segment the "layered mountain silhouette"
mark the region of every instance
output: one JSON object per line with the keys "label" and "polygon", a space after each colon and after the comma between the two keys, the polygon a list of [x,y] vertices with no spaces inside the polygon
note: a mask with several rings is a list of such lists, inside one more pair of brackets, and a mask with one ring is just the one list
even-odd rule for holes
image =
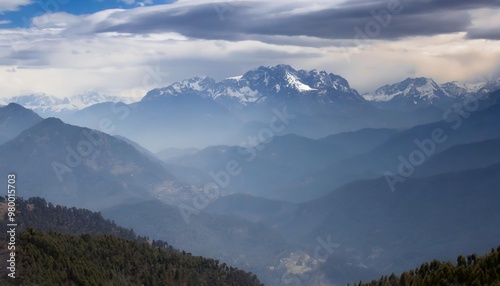
{"label": "layered mountain silhouette", "polygon": [[500,111],[500,105],[495,105],[485,110],[474,113],[464,113],[460,115],[456,113],[450,113],[446,120],[438,122],[414,127],[400,132],[370,151],[333,164],[320,171],[308,175],[298,180],[288,188],[282,190],[281,196],[293,197],[308,194],[310,199],[313,192],[324,193],[333,187],[337,187],[352,181],[379,177],[389,172],[395,175],[402,173],[411,176],[415,169],[423,168],[421,164],[436,154],[450,147],[457,145],[483,141],[500,137],[499,121]]}
{"label": "layered mountain silhouette", "polygon": [[[388,273],[402,271],[431,259],[454,259],[458,253],[483,252],[498,244],[500,219],[498,215],[500,168],[500,113],[498,81],[473,84],[454,82],[439,84],[429,78],[410,78],[361,96],[343,77],[324,71],[297,70],[287,65],[254,68],[240,76],[217,80],[207,77],[194,77],[148,92],[143,99],[136,103],[104,102],[88,106],[94,100],[81,98],[87,107],[74,113],[60,112],[63,121],[56,118],[44,119],[15,103],[0,108],[0,173],[16,173],[18,196],[41,196],[54,203],[102,211],[104,216],[153,239],[161,239],[196,255],[204,255],[255,273],[267,285],[301,285],[336,284],[377,278]],[[53,237],[42,234],[28,237],[52,241]],[[209,184],[217,186],[215,196],[204,188]],[[59,244],[74,239],[65,236]]]}
{"label": "layered mountain silhouette", "polygon": [[0,147],[0,155],[3,159],[0,163],[0,169],[4,174],[15,172],[19,178],[19,187],[23,196],[41,196],[56,203],[72,206],[86,207],[94,210],[124,202],[141,200],[152,198],[152,194],[162,188],[169,188],[174,184],[175,178],[171,175],[157,162],[152,161],[126,142],[101,132],[66,124],[59,119],[49,118],[22,132],[19,136]]}
{"label": "layered mountain silhouette", "polygon": [[152,238],[164,240],[177,247],[188,251],[194,254],[216,259],[258,274],[260,280],[271,285],[280,283],[275,271],[270,271],[269,266],[278,267],[280,259],[291,248],[283,238],[271,228],[261,223],[250,222],[244,219],[228,215],[213,214],[202,211],[189,215],[189,225],[185,222],[184,218],[178,207],[165,204],[158,201],[147,201],[137,203],[125,204],[107,209],[102,212],[105,217],[112,219],[121,225],[132,228],[139,233]]}
{"label": "layered mountain silhouette", "polygon": [[[131,104],[117,103],[100,103],[64,117],[67,122],[127,137],[156,152],[166,148],[202,148],[212,145],[233,145],[238,144],[249,136],[258,134],[262,129],[269,129],[270,124],[274,124],[273,135],[282,135],[292,133],[317,139],[335,133],[353,131],[364,128],[404,128],[439,120],[442,115],[443,104],[438,104],[440,97],[453,97],[429,79],[408,80],[405,84],[413,95],[423,98],[426,104],[418,104],[418,108],[404,108],[406,100],[393,103],[402,107],[393,110],[379,109],[378,102],[367,100],[349,85],[348,81],[342,77],[325,71],[311,70],[297,70],[288,65],[278,65],[273,67],[258,67],[239,76],[217,81],[209,77],[195,77],[174,83],[166,87],[151,90],[139,102]],[[402,84],[384,87],[380,92],[395,92],[400,89]],[[436,95],[432,95],[434,86],[437,91]],[[437,99],[428,102],[429,97]],[[109,130],[102,130],[110,125]]]}
{"label": "layered mountain silhouette", "polygon": [[32,111],[27,109],[20,105],[13,103],[11,103],[6,106],[0,108],[0,144],[4,143],[14,138],[27,128],[31,127],[42,120],[42,118]]}
{"label": "layered mountain silhouette", "polygon": [[[16,258],[18,273],[17,280],[7,277],[8,257],[13,245],[9,245],[4,241],[9,237],[8,216],[2,216],[0,252],[2,267],[0,281],[1,285],[38,284],[63,285],[68,284],[89,284],[94,285],[103,283],[135,285],[143,284],[156,285],[191,284],[198,285],[220,285],[224,284],[243,285],[262,285],[256,276],[215,260],[196,256],[176,249],[164,241],[150,239],[144,236],[137,236],[133,230],[124,228],[109,220],[105,220],[101,214],[84,209],[54,205],[41,198],[36,197],[25,200],[17,197],[16,204],[17,210],[16,214],[17,230],[20,240],[17,244]],[[5,198],[0,197],[0,207],[3,215],[8,203]],[[43,271],[39,270],[48,265],[53,265]]]}

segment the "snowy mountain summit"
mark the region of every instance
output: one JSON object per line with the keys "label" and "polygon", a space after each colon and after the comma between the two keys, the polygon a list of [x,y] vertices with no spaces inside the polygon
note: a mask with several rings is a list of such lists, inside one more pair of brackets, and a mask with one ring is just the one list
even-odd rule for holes
{"label": "snowy mountain summit", "polygon": [[421,77],[419,78],[408,78],[401,82],[390,85],[386,85],[377,89],[374,93],[370,93],[363,95],[364,98],[371,101],[386,101],[408,99],[414,100],[415,102],[424,100],[432,102],[447,97],[447,95],[436,82],[430,78]]}
{"label": "snowy mountain summit", "polygon": [[115,96],[104,95],[94,91],[88,91],[72,97],[67,97],[61,98],[52,96],[42,93],[37,93],[12,97],[3,100],[2,104],[16,103],[34,111],[41,115],[43,117],[48,117],[63,113],[68,113],[83,109],[92,105],[105,102],[119,102],[130,103],[137,101],[131,98]]}
{"label": "snowy mountain summit", "polygon": [[231,110],[239,109],[250,104],[257,104],[268,101],[283,100],[291,100],[303,98],[314,99],[320,99],[324,103],[330,103],[344,101],[364,101],[356,90],[350,87],[348,82],[344,78],[325,71],[316,71],[296,70],[288,65],[279,65],[271,67],[262,66],[251,70],[240,76],[230,77],[218,82],[210,77],[196,77],[178,82],[166,87],[150,91],[142,100],[146,101],[167,96],[199,96],[212,99]]}
{"label": "snowy mountain summit", "polygon": [[456,81],[449,82],[442,84],[437,84],[433,79],[421,77],[419,78],[409,78],[397,83],[389,85],[385,85],[370,93],[362,94],[366,100],[371,101],[375,104],[382,107],[407,108],[412,108],[432,105],[439,106],[444,106],[448,105],[452,102],[462,100],[471,96],[486,95],[493,91],[500,89],[500,79],[481,83],[464,83]]}

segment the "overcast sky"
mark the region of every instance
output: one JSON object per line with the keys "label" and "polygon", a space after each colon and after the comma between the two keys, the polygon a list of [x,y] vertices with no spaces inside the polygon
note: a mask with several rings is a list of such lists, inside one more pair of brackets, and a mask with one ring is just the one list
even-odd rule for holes
{"label": "overcast sky", "polygon": [[303,1],[299,0],[279,1],[225,1],[219,2],[191,0],[168,1],[144,0],[0,0],[0,98],[37,92],[58,96],[70,96],[92,90],[110,94],[138,97],[144,95],[147,90],[197,75],[207,75],[219,80],[227,77],[240,75],[248,70],[263,65],[289,64],[297,69],[319,69],[343,76],[361,93],[373,90],[384,84],[397,82],[409,77],[432,77],[439,83],[453,80],[470,81],[498,78],[500,73],[500,0],[399,0]]}

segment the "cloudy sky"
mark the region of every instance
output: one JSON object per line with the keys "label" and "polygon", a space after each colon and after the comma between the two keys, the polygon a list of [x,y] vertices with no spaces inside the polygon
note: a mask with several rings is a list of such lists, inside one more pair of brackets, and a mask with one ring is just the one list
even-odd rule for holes
{"label": "cloudy sky", "polygon": [[353,0],[345,1],[333,0],[305,1],[301,0],[273,1],[248,0],[244,1],[153,0],[0,0],[0,98],[39,92],[57,96],[69,96],[93,90],[108,94],[139,97],[150,89],[197,75],[208,75],[218,80],[242,74],[248,70],[262,65],[289,64],[298,69],[320,69],[343,76],[361,93],[370,91],[384,84],[397,82],[409,77],[425,76],[434,78],[438,82],[456,80],[472,82],[500,77],[500,0]]}

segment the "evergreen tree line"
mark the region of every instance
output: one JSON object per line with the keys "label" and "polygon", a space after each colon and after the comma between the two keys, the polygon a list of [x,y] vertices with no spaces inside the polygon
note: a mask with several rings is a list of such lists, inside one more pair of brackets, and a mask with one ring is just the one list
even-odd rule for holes
{"label": "evergreen tree line", "polygon": [[500,245],[496,250],[492,248],[491,252],[484,256],[478,256],[474,254],[466,256],[458,256],[456,265],[450,262],[442,262],[435,260],[429,263],[428,262],[413,270],[405,272],[398,276],[393,274],[389,276],[384,276],[377,280],[367,283],[359,282],[353,286],[425,286],[429,285],[440,286],[453,286],[457,285],[478,286],[500,286]]}
{"label": "evergreen tree line", "polygon": [[[119,226],[113,221],[103,218],[101,213],[79,208],[54,205],[42,198],[38,197],[33,197],[26,200],[22,198],[16,198],[16,215],[15,219],[18,226],[16,231],[21,232],[29,228],[47,232],[52,231],[75,235],[86,234],[96,235],[101,234],[110,234],[122,238],[130,240],[137,240],[143,242],[150,242],[156,247],[162,247],[167,248],[172,251],[178,251],[166,242],[159,240],[150,241],[149,237],[136,235],[133,230]],[[6,223],[0,224],[0,238],[5,238],[7,228]],[[6,197],[0,197],[0,205],[6,204]],[[7,213],[4,213],[3,220],[7,221]]]}
{"label": "evergreen tree line", "polygon": [[[84,233],[93,234],[112,234],[125,239],[136,239],[137,237],[133,230],[120,227],[110,220],[105,220],[99,212],[94,212],[84,209],[73,208],[57,205],[55,206],[42,198],[34,197],[26,200],[19,198],[16,199],[16,215],[15,219],[18,226],[18,230],[21,231],[31,228],[44,231],[56,231],[64,233],[80,235]],[[0,204],[5,203],[5,198],[0,196]],[[6,213],[2,219],[6,220]]]}
{"label": "evergreen tree line", "polygon": [[[55,206],[41,198],[32,198],[25,200],[17,197],[16,204],[16,218],[18,237],[16,244],[16,279],[9,278],[1,270],[0,284],[35,285],[237,285],[262,285],[255,275],[229,266],[216,260],[193,256],[189,253],[177,250],[164,241],[156,240],[151,241],[148,237],[137,236],[133,230],[120,227],[112,221],[104,219],[100,213],[83,209]],[[3,213],[0,232],[4,242],[0,248],[0,253],[7,253],[6,244],[7,213]],[[6,199],[0,196],[0,209],[5,210]]]}
{"label": "evergreen tree line", "polygon": [[56,232],[41,232],[29,229],[20,234],[19,247],[17,254],[19,260],[17,283],[24,285],[189,285],[197,286],[210,285],[250,285],[262,285],[256,276],[229,266],[218,261],[171,251],[164,248],[156,248],[147,243],[119,238],[112,235],[95,235],[83,234],[79,236],[63,234]]}

